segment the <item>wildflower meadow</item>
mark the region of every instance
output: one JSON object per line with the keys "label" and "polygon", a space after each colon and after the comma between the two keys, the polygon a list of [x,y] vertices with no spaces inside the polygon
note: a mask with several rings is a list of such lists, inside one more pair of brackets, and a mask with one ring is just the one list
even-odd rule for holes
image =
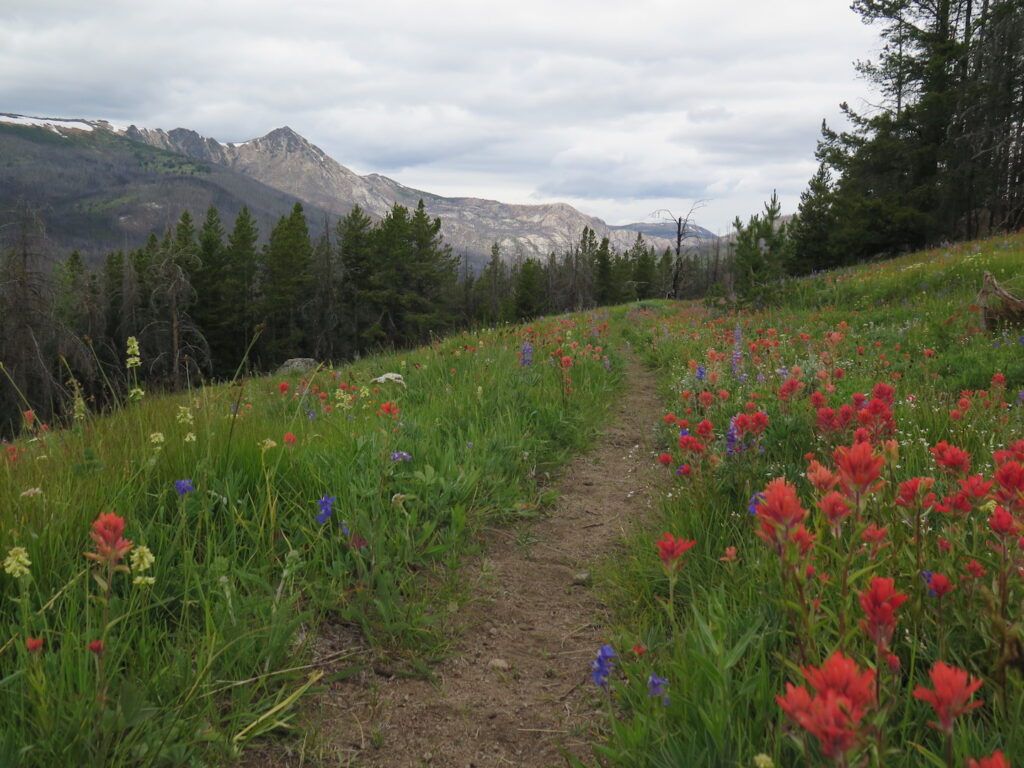
{"label": "wildflower meadow", "polygon": [[[622,378],[617,356],[605,347],[605,316],[592,314],[451,337],[424,348],[296,377],[253,379],[193,390],[182,396],[156,396],[138,389],[112,414],[98,417],[79,407],[74,422],[58,430],[25,413],[21,437],[4,446],[0,476],[0,625],[0,766],[184,766],[228,763],[257,738],[293,728],[300,698],[318,692],[323,672],[310,666],[311,648],[323,621],[349,625],[373,652],[421,672],[446,650],[449,610],[465,597],[458,584],[462,560],[478,546],[479,526],[537,516],[545,495],[540,483],[568,456],[588,442]],[[145,360],[146,350],[131,339],[125,358],[129,370]],[[345,667],[350,674],[373,660],[362,653]],[[325,660],[345,660],[345,649]]]}
{"label": "wildflower meadow", "polygon": [[1024,328],[982,329],[975,299],[984,270],[1017,292],[1024,287],[1024,238],[1017,234],[778,284],[778,305],[759,311],[721,312],[713,306],[651,306],[627,312],[625,334],[659,374],[666,405],[658,461],[673,477],[656,522],[636,530],[626,559],[610,565],[606,576],[616,624],[594,665],[594,683],[608,710],[606,742],[595,749],[600,763],[619,766],[1010,766],[1024,761]]}
{"label": "wildflower meadow", "polygon": [[[649,462],[667,477],[656,513],[635,522],[616,558],[598,567],[593,583],[608,607],[605,640],[580,672],[596,706],[592,764],[607,766],[1021,766],[1024,751],[1024,328],[981,329],[974,298],[985,270],[1016,292],[1024,291],[1024,235],[999,237],[778,284],[770,308],[737,310],[711,302],[649,302],[453,336],[425,347],[295,376],[248,379],[167,396],[135,389],[111,414],[93,416],[82,402],[69,425],[45,425],[26,410],[21,435],[2,448],[0,480],[0,766],[168,766],[228,764],[259,739],[296,729],[299,703],[323,688],[323,670],[309,663],[317,632],[326,623],[347,625],[373,653],[423,673],[448,649],[466,555],[478,551],[480,527],[544,515],[548,478],[600,430],[608,407],[626,385],[624,355],[635,355],[657,373],[665,407]],[[345,675],[371,662],[342,648],[332,657]],[[134,340],[125,351],[129,371],[147,356]]]}

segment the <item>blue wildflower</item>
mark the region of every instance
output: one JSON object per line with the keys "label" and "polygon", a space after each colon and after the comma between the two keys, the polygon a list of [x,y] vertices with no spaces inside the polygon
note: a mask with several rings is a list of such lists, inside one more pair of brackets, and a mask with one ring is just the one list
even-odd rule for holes
{"label": "blue wildflower", "polygon": [[748,510],[751,515],[757,515],[757,506],[761,503],[765,501],[764,493],[758,492],[751,497],[748,503]]}
{"label": "blue wildflower", "polygon": [[696,369],[696,381],[703,381],[706,376],[706,370],[702,365],[698,365]]}
{"label": "blue wildflower", "polygon": [[592,678],[596,685],[603,688],[607,687],[608,678],[614,666],[610,659],[618,657],[611,646],[607,644],[601,646],[595,660],[591,662]]}
{"label": "blue wildflower", "polygon": [[528,367],[532,365],[533,361],[533,354],[534,350],[532,344],[529,342],[524,342],[521,348],[520,363],[521,367]]}
{"label": "blue wildflower", "polygon": [[660,677],[652,672],[647,683],[649,692],[648,695],[652,698],[661,695],[664,706],[668,706],[670,702],[669,695],[664,691],[664,687],[669,681],[665,678]]}
{"label": "blue wildflower", "polygon": [[320,509],[320,514],[315,518],[318,523],[323,524],[331,517],[333,510],[333,504],[336,497],[332,496],[328,497],[325,493],[317,502]]}
{"label": "blue wildflower", "polygon": [[411,461],[413,457],[408,453],[404,451],[393,451],[390,456],[390,462],[404,462]]}
{"label": "blue wildflower", "polygon": [[196,490],[192,483],[192,479],[183,479],[174,482],[176,492],[179,496],[183,496],[188,493]]}
{"label": "blue wildflower", "polygon": [[736,421],[734,416],[730,421],[726,436],[726,456],[731,456],[743,449],[741,445],[738,449],[737,447],[737,433],[735,421]]}

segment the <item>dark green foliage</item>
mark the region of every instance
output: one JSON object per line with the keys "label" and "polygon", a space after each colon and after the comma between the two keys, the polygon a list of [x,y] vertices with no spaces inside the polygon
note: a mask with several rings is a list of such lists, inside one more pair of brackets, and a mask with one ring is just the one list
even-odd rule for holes
{"label": "dark green foliage", "polygon": [[850,132],[834,132],[824,125],[817,153],[822,164],[800,206],[808,221],[795,232],[793,269],[798,273],[825,266],[856,262],[881,254],[905,251],[946,240],[982,236],[997,231],[1012,231],[1024,224],[1024,156],[1019,139],[1024,127],[1024,4],[1015,0],[942,0],[928,3],[921,0],[856,0],[851,8],[880,30],[883,45],[877,60],[858,63],[858,70],[882,92],[882,109],[867,117],[842,106],[854,125]]}
{"label": "dark green foliage", "polygon": [[273,366],[293,357],[308,357],[311,353],[311,344],[304,319],[304,314],[310,302],[313,283],[312,266],[312,251],[305,214],[301,203],[296,203],[289,216],[281,218],[271,233],[269,242],[264,250],[260,275],[261,297],[259,304],[259,318],[265,329],[259,343],[260,358],[264,365]]}
{"label": "dark green foliage", "polygon": [[733,261],[735,291],[740,300],[761,306],[768,302],[768,285],[784,277],[784,266],[789,259],[789,241],[786,224],[780,221],[781,208],[777,195],[773,192],[772,198],[766,203],[764,213],[752,215],[745,227],[737,216],[735,223],[736,237]]}

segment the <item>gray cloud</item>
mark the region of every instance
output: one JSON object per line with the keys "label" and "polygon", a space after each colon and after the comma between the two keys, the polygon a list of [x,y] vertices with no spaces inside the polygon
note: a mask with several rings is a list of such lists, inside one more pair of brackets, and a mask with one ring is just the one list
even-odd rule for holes
{"label": "gray cloud", "polygon": [[442,194],[495,197],[512,202],[563,199],[614,223],[643,217],[655,207],[685,207],[695,198],[713,199],[700,213],[712,230],[756,211],[775,186],[791,208],[814,168],[813,151],[821,119],[839,120],[838,101],[855,100],[866,91],[854,78],[852,60],[873,55],[874,36],[843,3],[795,0],[780,5],[748,0],[699,5],[666,0],[487,3],[471,0],[439,0],[431,4],[384,0],[368,5],[334,0],[182,0],[173,4],[39,0],[0,14],[0,111],[105,119],[167,129],[184,126],[225,141],[242,141],[288,124],[358,173],[382,172],[404,183]]}

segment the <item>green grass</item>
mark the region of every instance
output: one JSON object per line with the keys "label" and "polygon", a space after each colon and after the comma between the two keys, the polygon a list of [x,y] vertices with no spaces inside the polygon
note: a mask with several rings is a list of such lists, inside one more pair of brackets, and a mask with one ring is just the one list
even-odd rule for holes
{"label": "green grass", "polygon": [[[1013,292],[1024,288],[1024,236],[1015,235],[909,255],[897,260],[782,283],[775,308],[755,313],[724,314],[695,305],[681,308],[666,304],[627,315],[627,336],[659,375],[667,410],[695,425],[706,417],[715,428],[702,461],[680,454],[677,426],[665,424],[662,448],[674,455],[667,473],[685,461],[693,466],[690,476],[677,476],[653,529],[637,533],[626,556],[604,574],[616,624],[609,634],[621,659],[611,681],[604,741],[594,749],[603,766],[752,766],[758,753],[770,756],[775,765],[947,765],[947,747],[957,767],[1001,748],[1015,766],[1024,756],[1024,694],[1020,650],[1024,635],[1024,582],[1017,570],[1024,562],[1016,536],[1000,537],[988,527],[994,504],[991,494],[974,500],[964,516],[926,509],[915,541],[916,511],[895,504],[900,483],[914,477],[931,477],[939,502],[959,489],[954,475],[940,470],[928,449],[944,439],[970,453],[973,473],[993,481],[993,452],[1024,438],[1024,328],[1006,328],[983,334],[974,302],[986,269]],[[817,503],[823,496],[805,477],[810,456],[833,469],[833,449],[853,441],[853,427],[829,436],[816,428],[815,389],[832,409],[851,402],[855,393],[870,394],[879,381],[894,386],[894,432],[874,436],[875,453],[887,457],[879,486],[834,537]],[[881,700],[867,709],[848,753],[827,759],[817,739],[789,719],[775,701],[788,684],[805,685],[800,667],[820,665],[838,648],[880,677]],[[752,496],[780,476],[796,488],[815,542],[806,556],[789,552],[784,560],[755,535],[760,520],[747,510]],[[962,668],[984,682],[974,698],[985,704],[957,719],[951,743],[927,723],[936,717],[929,704],[911,696],[916,686],[932,687],[927,673],[938,659]],[[900,609],[891,648],[900,667],[893,673],[859,625],[864,616],[858,597],[873,577],[891,577],[909,599]],[[757,449],[727,455],[726,430],[748,403],[771,421]],[[684,557],[670,606],[669,575],[654,544],[663,531],[698,542]],[[957,587],[940,601],[929,593],[920,570],[948,575]],[[649,696],[646,683],[651,672],[668,679],[669,706]],[[780,400],[779,389],[798,365],[803,386],[787,403]],[[870,522],[888,529],[878,552],[859,539]],[[1014,506],[1019,536],[1024,533],[1024,496]],[[975,579],[967,565],[975,559],[987,573]],[[707,408],[697,404],[702,391],[714,394]],[[726,547],[736,547],[736,560],[727,560]]]}
{"label": "green grass", "polygon": [[[419,672],[446,652],[448,605],[460,597],[459,568],[485,522],[533,515],[541,499],[536,482],[591,440],[622,378],[614,351],[595,349],[606,342],[593,317],[578,316],[448,338],[428,348],[370,359],[338,369],[322,369],[303,379],[253,379],[174,396],[146,397],[102,418],[86,416],[65,430],[49,430],[27,420],[22,438],[6,448],[0,472],[0,555],[21,546],[32,563],[25,574],[11,563],[0,577],[0,735],[0,765],[34,766],[203,765],[229,760],[262,734],[292,728],[297,699],[317,689],[318,677],[307,669],[318,624],[326,619],[356,626],[375,652]],[[88,531],[99,514],[121,515],[133,550],[112,565],[132,565],[132,552],[147,546],[156,559],[147,571],[109,571],[82,556],[95,548]],[[534,344],[534,365],[521,368],[517,353],[527,338]],[[387,371],[401,373],[406,386],[371,381]],[[43,638],[43,648],[31,652],[27,638]],[[99,639],[102,655],[88,648]]]}

